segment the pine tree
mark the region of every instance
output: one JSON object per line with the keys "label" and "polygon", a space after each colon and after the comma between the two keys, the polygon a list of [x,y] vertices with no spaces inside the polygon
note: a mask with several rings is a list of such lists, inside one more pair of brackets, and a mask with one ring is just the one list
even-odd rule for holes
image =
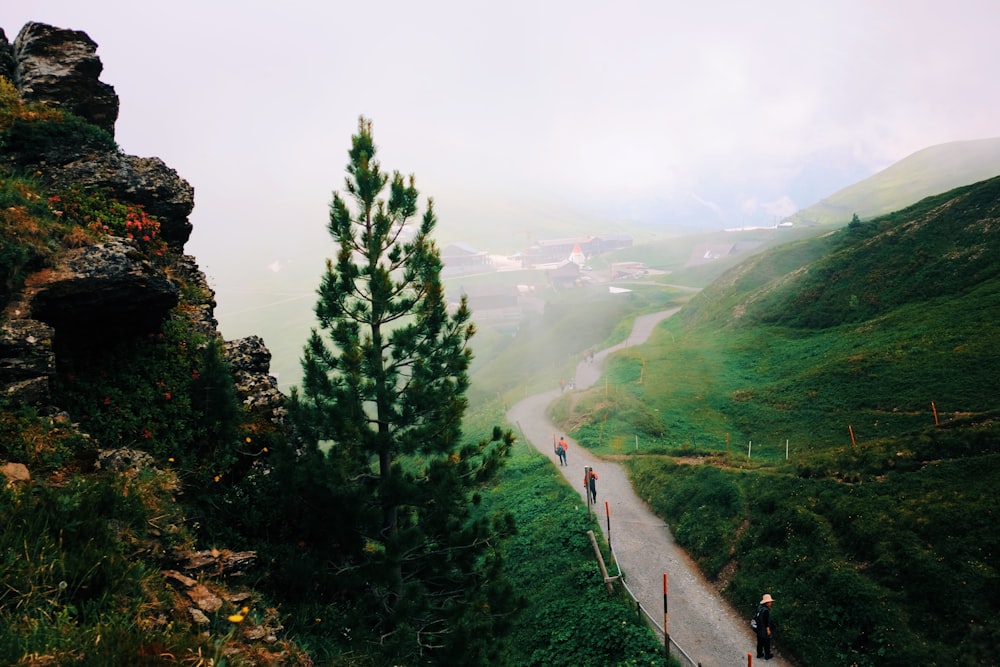
{"label": "pine tree", "polygon": [[[465,664],[476,663],[476,640],[484,651],[488,643],[488,628],[511,596],[499,576],[495,542],[512,528],[508,520],[491,521],[474,515],[475,490],[495,473],[512,444],[512,435],[498,430],[476,444],[464,444],[461,429],[471,352],[468,343],[474,331],[465,299],[450,313],[440,278],[442,260],[431,236],[436,224],[432,199],[417,221],[418,195],[413,179],[381,172],[369,121],[362,117],[349,154],[344,198],[335,191],[327,228],[338,249],[335,260],[327,260],[315,310],[320,330],[314,329],[304,350],[301,397],[294,391],[292,413],[301,424],[300,431],[330,445],[327,461],[331,484],[347,486],[344,495],[367,507],[351,507],[361,553],[341,555],[339,586],[352,593],[364,616],[392,655],[454,656],[459,641]],[[479,581],[488,574],[490,586]]]}

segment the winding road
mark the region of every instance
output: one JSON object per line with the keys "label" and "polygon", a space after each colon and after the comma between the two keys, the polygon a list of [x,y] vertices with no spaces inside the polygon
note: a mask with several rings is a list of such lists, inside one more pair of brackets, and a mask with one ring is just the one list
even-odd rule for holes
{"label": "winding road", "polygon": [[[756,642],[746,622],[752,610],[738,615],[702,575],[693,561],[676,543],[669,529],[634,492],[623,469],[615,463],[602,460],[569,438],[568,466],[559,466],[553,447],[553,439],[563,435],[546,415],[547,406],[561,394],[558,389],[526,397],[507,411],[507,420],[518,427],[523,437],[551,460],[571,485],[584,499],[583,474],[584,466],[592,466],[598,475],[597,500],[601,528],[609,542],[629,589],[652,618],[662,639],[663,607],[663,574],[668,576],[668,630],[674,646],[672,653],[688,664],[706,667],[734,667],[748,664],[748,653],[755,656]],[[606,357],[619,349],[644,342],[659,323],[680,310],[673,309],[639,317],[626,341],[596,353],[591,361],[583,361],[577,366],[574,382],[575,390],[587,388],[598,381]],[[792,667],[780,654],[780,645],[776,642],[774,659],[766,662],[753,657],[754,663]],[[604,512],[606,500],[610,517],[610,536]],[[781,600],[776,600],[774,614],[780,614]],[[614,563],[608,563],[610,574],[617,574]]]}

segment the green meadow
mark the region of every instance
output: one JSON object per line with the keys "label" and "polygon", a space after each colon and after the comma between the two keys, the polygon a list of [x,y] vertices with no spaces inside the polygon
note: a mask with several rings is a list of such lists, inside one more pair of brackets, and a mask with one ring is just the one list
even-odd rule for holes
{"label": "green meadow", "polygon": [[589,390],[559,397],[552,413],[577,441],[602,455],[623,458],[639,492],[668,521],[678,540],[739,609],[750,610],[765,589],[781,601],[775,612],[782,649],[805,665],[994,665],[1000,606],[1000,534],[995,525],[1000,463],[997,419],[1000,361],[994,344],[1000,334],[1000,248],[995,221],[1000,207],[1000,178],[924,200],[901,212],[767,250],[722,275],[658,328],[647,344],[623,350],[609,359],[604,379]]}

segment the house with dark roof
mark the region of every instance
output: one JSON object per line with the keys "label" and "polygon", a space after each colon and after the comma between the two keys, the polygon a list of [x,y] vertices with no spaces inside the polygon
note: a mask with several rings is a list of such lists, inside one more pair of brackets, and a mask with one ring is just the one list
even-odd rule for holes
{"label": "house with dark roof", "polygon": [[468,273],[490,270],[490,262],[487,252],[479,251],[465,243],[458,242],[447,245],[441,251],[441,259],[443,264],[442,275]]}
{"label": "house with dark roof", "polygon": [[581,266],[571,261],[565,261],[555,268],[547,270],[546,274],[551,285],[557,289],[575,287],[580,279],[581,271]]}

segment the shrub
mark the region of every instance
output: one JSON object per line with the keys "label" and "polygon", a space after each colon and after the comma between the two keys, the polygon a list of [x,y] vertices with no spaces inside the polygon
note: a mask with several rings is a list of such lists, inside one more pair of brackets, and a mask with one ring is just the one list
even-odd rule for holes
{"label": "shrub", "polygon": [[38,164],[63,165],[89,154],[118,152],[118,147],[110,133],[72,114],[61,112],[57,115],[38,118],[28,117],[16,117],[0,135],[0,148],[20,164]]}

